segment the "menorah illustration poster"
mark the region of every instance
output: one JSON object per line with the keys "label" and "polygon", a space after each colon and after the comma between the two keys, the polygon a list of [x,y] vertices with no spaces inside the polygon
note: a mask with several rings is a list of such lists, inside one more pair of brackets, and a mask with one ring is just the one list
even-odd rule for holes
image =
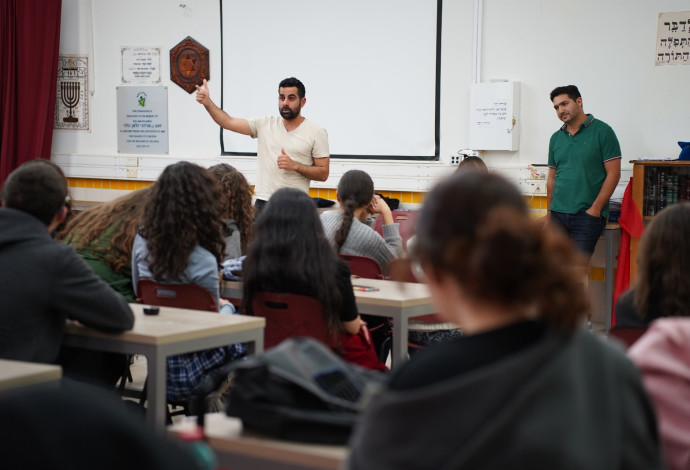
{"label": "menorah illustration poster", "polygon": [[60,55],[58,59],[57,80],[57,89],[54,122],[54,128],[62,130],[89,130],[90,126],[89,112],[88,71],[88,56]]}

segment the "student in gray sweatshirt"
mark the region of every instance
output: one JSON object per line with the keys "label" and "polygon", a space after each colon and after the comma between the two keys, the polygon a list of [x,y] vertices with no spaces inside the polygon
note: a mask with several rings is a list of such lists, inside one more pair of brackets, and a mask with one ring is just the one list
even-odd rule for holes
{"label": "student in gray sweatshirt", "polygon": [[[374,187],[372,179],[366,172],[359,170],[350,170],[343,175],[338,185],[337,192],[337,197],[341,207],[340,211],[327,211],[321,214],[321,219],[326,236],[339,254],[349,254],[369,257],[377,261],[385,274],[388,263],[403,254],[402,240],[399,230],[399,225],[393,222],[393,217],[390,209],[384,200],[374,194]],[[374,219],[368,218],[376,214],[383,219],[383,238],[371,228]]]}

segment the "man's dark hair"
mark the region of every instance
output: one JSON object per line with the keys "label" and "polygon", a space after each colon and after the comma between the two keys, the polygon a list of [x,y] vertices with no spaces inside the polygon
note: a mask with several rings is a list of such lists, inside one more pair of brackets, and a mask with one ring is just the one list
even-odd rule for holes
{"label": "man's dark hair", "polygon": [[2,200],[7,208],[11,208],[25,212],[41,220],[45,225],[49,225],[55,216],[66,203],[68,192],[66,179],[56,168],[38,160],[33,160],[23,164],[12,172],[7,179],[2,190]]}
{"label": "man's dark hair", "polygon": [[551,91],[550,96],[550,100],[553,101],[555,97],[563,94],[567,94],[574,102],[576,99],[582,97],[578,89],[575,85],[568,85],[566,86],[561,86],[557,87]]}
{"label": "man's dark hair", "polygon": [[297,87],[298,95],[300,99],[304,98],[306,93],[304,84],[298,79],[294,77],[290,77],[281,81],[278,88],[291,87]]}

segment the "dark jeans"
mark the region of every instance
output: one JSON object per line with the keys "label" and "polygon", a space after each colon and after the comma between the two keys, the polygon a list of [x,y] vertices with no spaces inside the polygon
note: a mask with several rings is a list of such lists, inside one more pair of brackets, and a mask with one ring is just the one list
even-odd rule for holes
{"label": "dark jeans", "polygon": [[551,221],[554,225],[562,228],[570,237],[578,248],[587,256],[591,258],[597,242],[606,224],[606,218],[602,217],[594,217],[588,214],[584,211],[576,214],[571,214],[551,211]]}

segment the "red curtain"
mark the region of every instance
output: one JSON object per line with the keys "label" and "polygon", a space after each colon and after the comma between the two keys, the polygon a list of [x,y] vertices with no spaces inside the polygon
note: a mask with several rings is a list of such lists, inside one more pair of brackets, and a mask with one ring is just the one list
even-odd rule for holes
{"label": "red curtain", "polygon": [[57,63],[60,35],[61,7],[62,0],[0,0],[0,106],[0,183],[4,181],[11,171],[23,163],[40,157],[50,159],[52,140],[57,74]]}

